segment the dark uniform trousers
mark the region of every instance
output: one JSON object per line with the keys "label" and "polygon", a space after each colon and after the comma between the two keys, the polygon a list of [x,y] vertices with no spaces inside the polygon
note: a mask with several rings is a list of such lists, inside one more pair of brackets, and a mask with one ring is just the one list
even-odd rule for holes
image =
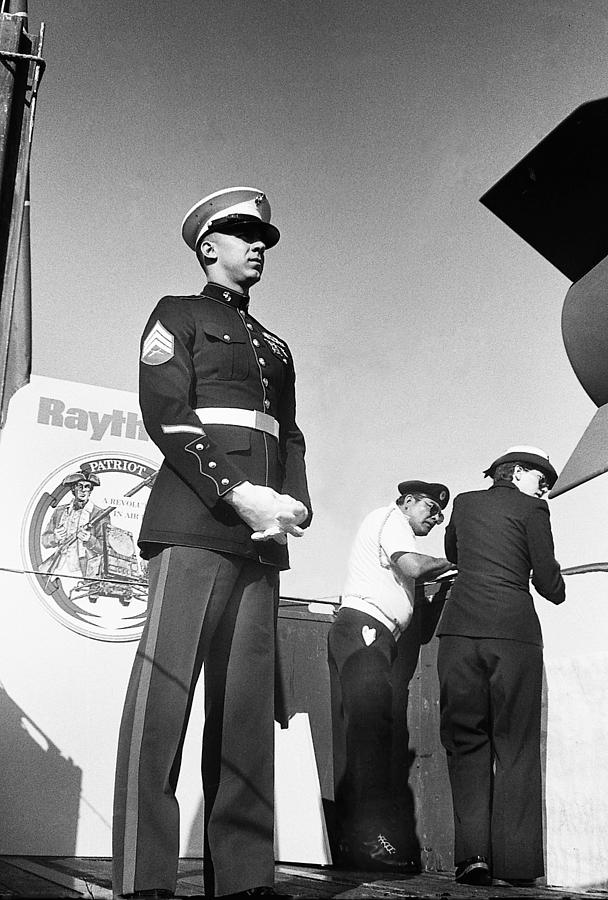
{"label": "dark uniform trousers", "polygon": [[179,850],[179,811],[175,795],[185,734],[197,680],[204,663],[205,689],[205,717],[202,766],[205,813],[204,880],[206,896],[219,896],[250,888],[252,884],[272,885],[274,880],[273,813],[274,779],[274,657],[278,588],[278,570],[247,558],[199,548],[175,546],[165,548],[149,562],[150,597],[149,612],[132,671],[119,736],[114,816],[114,890],[119,894],[155,887],[175,891]]}
{"label": "dark uniform trousers", "polygon": [[542,800],[540,742],[542,679],[542,647],[516,640],[441,634],[438,654],[441,706],[441,740],[446,752],[453,799],[455,826],[455,858],[457,862],[479,854],[488,857],[495,877],[532,879],[544,873],[542,837]]}
{"label": "dark uniform trousers", "polygon": [[[359,829],[366,823],[371,827],[387,826],[387,817],[395,801],[391,793],[391,777],[393,730],[393,700],[392,667],[397,655],[397,645],[390,631],[376,619],[357,610],[342,607],[331,627],[328,638],[328,656],[330,675],[333,733],[335,798],[338,817],[347,831],[354,822]],[[369,647],[361,635],[364,626],[375,629],[376,638]]]}

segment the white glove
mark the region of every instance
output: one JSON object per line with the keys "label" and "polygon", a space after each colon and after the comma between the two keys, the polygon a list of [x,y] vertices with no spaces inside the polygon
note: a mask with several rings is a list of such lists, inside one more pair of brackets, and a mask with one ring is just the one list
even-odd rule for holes
{"label": "white glove", "polygon": [[304,504],[288,495],[278,493],[271,488],[244,482],[223,496],[233,507],[241,518],[253,529],[252,540],[259,541],[274,540],[281,544],[287,543],[287,533],[297,537],[303,536],[303,529],[297,527],[307,518],[308,510]]}

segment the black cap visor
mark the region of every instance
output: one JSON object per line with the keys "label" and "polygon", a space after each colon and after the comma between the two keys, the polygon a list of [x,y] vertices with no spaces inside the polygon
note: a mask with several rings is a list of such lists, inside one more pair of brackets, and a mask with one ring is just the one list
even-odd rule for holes
{"label": "black cap visor", "polygon": [[259,229],[267,249],[274,247],[278,242],[280,238],[280,232],[274,225],[261,221],[257,216],[239,213],[234,213],[229,215],[213,219],[209,227],[199,238],[197,244],[197,249],[201,242],[207,235],[216,231],[223,233],[230,234],[247,226],[254,226]]}

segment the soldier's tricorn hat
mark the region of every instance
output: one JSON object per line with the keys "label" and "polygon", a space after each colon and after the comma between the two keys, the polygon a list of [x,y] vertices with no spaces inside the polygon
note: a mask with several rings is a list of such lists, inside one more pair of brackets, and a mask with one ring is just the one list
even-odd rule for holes
{"label": "soldier's tricorn hat", "polygon": [[182,236],[189,247],[195,251],[203,236],[213,231],[228,231],[244,224],[255,224],[261,228],[267,249],[275,246],[280,237],[280,232],[274,225],[270,224],[271,208],[266,195],[258,189],[246,187],[233,187],[215,192],[198,201],[187,213],[182,224]]}
{"label": "soldier's tricorn hat", "polygon": [[450,496],[448,488],[444,485],[440,483],[428,483],[424,481],[416,480],[409,480],[399,483],[398,490],[400,495],[415,494],[422,494],[428,497],[437,503],[441,509],[445,509],[449,501]]}
{"label": "soldier's tricorn hat", "polygon": [[100,481],[98,476],[90,472],[83,471],[66,475],[61,484],[72,488],[76,484],[82,482],[87,482],[94,486],[100,486]]}
{"label": "soldier's tricorn hat", "polygon": [[540,470],[545,476],[550,488],[557,481],[558,475],[556,471],[550,462],[548,454],[543,450],[539,448],[530,446],[514,446],[507,449],[503,454],[493,461],[489,467],[483,472],[484,476],[493,477],[495,471],[498,465],[508,462],[516,462],[532,468]]}

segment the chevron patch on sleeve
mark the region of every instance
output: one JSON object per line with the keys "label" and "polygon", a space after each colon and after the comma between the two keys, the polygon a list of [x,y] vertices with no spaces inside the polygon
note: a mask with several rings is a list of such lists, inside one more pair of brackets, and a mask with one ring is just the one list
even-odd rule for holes
{"label": "chevron patch on sleeve", "polygon": [[170,359],[174,356],[174,336],[157,320],[155,324],[143,341],[141,360],[145,364],[153,366],[162,364]]}

